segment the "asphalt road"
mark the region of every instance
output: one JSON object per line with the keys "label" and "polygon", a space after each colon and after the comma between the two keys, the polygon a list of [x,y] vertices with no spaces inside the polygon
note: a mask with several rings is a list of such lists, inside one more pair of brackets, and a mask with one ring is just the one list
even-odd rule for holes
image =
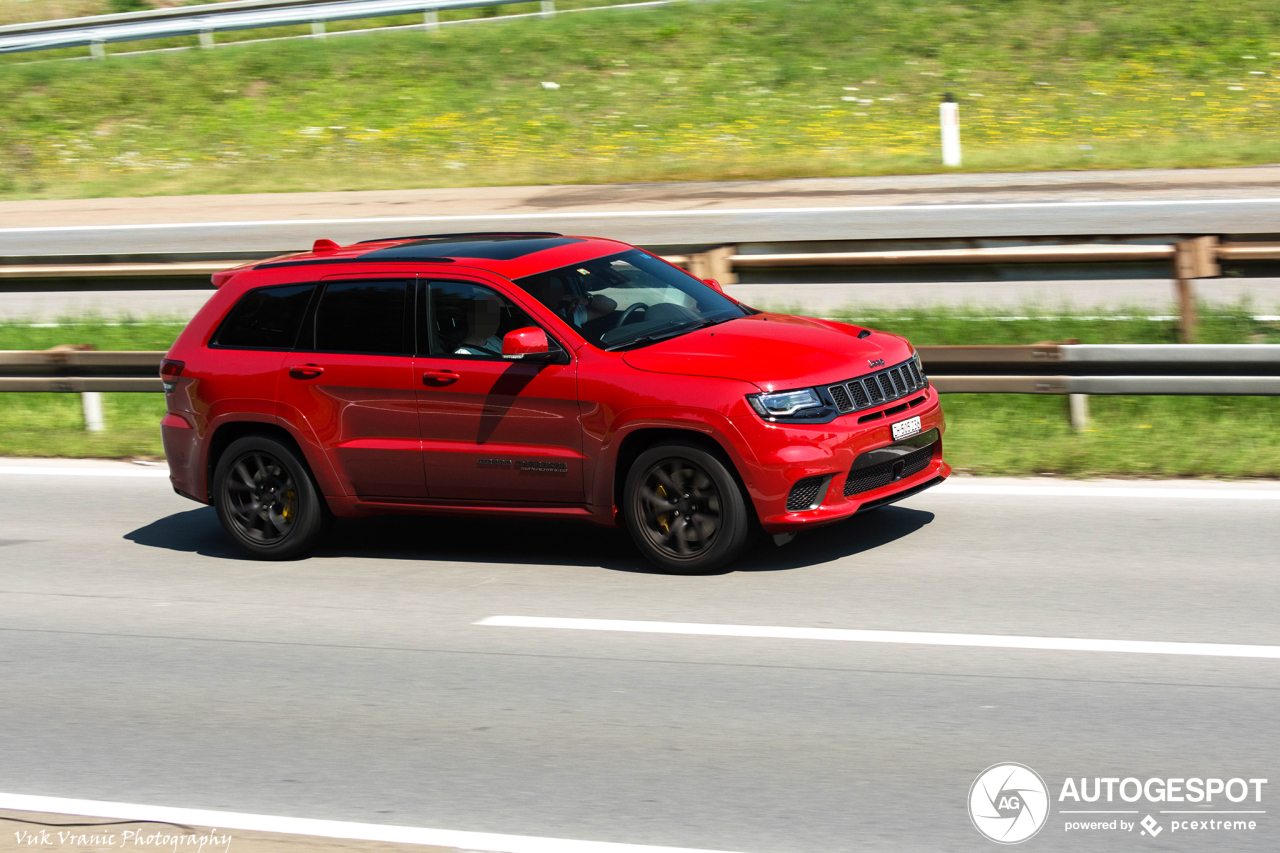
{"label": "asphalt road", "polygon": [[971,826],[965,803],[976,774],[996,762],[1019,761],[1043,775],[1054,798],[1066,777],[1267,777],[1256,831],[1216,837],[1167,831],[1154,840],[1134,832],[1066,833],[1060,803],[1027,850],[1273,850],[1280,846],[1280,732],[1280,661],[1180,655],[1050,651],[476,626],[478,620],[501,615],[1053,637],[1280,645],[1279,500],[1213,499],[1215,484],[1177,486],[1193,497],[1169,498],[1129,482],[1092,495],[1026,492],[1056,481],[1003,482],[1013,490],[939,491],[752,556],[735,572],[702,579],[650,574],[621,533],[582,526],[388,518],[344,523],[321,554],[279,565],[241,561],[223,540],[212,511],[177,498],[160,478],[0,473],[0,791],[271,814],[757,853],[998,849]]}
{"label": "asphalt road", "polygon": [[482,188],[0,202],[0,256],[297,250],[321,236],[345,242],[425,233],[527,229],[605,235],[644,246],[771,241],[967,238],[1202,233],[1273,233],[1280,218],[1280,167],[1253,168],[899,176],[765,181]]}
{"label": "asphalt road", "polygon": [[886,206],[714,209],[687,212],[608,210],[575,213],[426,215],[391,218],[200,223],[185,223],[178,227],[100,226],[93,230],[48,228],[35,231],[0,230],[0,255],[117,254],[183,252],[289,251],[307,247],[320,235],[345,243],[420,234],[531,230],[575,234],[604,235],[634,244],[653,245],[779,241],[866,240],[1199,233],[1273,233],[1280,218],[1280,197],[1271,199],[1065,202],[1061,201],[894,204]]}

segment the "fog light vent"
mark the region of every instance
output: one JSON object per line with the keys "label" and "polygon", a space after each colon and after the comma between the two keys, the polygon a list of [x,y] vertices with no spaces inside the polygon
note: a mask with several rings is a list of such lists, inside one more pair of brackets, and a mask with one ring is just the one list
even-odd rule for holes
{"label": "fog light vent", "polygon": [[794,485],[787,498],[786,507],[787,511],[792,512],[816,509],[821,505],[821,501],[824,496],[825,488],[831,478],[829,475],[803,478]]}

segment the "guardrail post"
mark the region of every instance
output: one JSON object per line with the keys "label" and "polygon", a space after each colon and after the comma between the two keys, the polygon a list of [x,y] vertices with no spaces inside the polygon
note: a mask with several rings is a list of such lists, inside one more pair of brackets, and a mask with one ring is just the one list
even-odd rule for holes
{"label": "guardrail post", "polygon": [[93,59],[104,59],[106,54],[104,44],[101,40],[95,40],[90,43],[90,52]]}
{"label": "guardrail post", "polygon": [[1089,410],[1088,395],[1072,393],[1068,395],[1070,424],[1073,431],[1080,432],[1088,429],[1089,417]]}
{"label": "guardrail post", "polygon": [[1208,278],[1220,275],[1220,267],[1217,261],[1217,237],[1205,236],[1175,243],[1175,252],[1173,264],[1177,299],[1179,307],[1181,340],[1186,344],[1194,341],[1198,319],[1193,280],[1200,278]]}
{"label": "guardrail post", "polygon": [[204,30],[199,33],[199,42],[202,48],[211,48],[215,46],[213,34],[210,30]]}
{"label": "guardrail post", "polygon": [[311,23],[311,33],[313,37],[324,37],[326,33],[326,27],[324,21],[315,21]]}
{"label": "guardrail post", "polygon": [[424,10],[424,29],[431,31],[437,31],[439,26],[438,11],[434,9]]}
{"label": "guardrail post", "polygon": [[103,414],[101,392],[82,392],[81,396],[83,413],[86,430],[92,432],[101,432],[105,430],[105,423]]}
{"label": "guardrail post", "polygon": [[555,14],[555,6],[553,0],[541,0],[541,10],[540,14],[544,17],[549,17]]}

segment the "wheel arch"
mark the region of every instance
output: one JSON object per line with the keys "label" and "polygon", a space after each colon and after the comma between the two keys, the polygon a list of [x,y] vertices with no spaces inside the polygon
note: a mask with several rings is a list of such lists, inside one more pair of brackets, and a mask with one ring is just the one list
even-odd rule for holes
{"label": "wheel arch", "polygon": [[205,471],[205,491],[210,504],[214,504],[214,474],[222,456],[230,445],[240,438],[251,436],[260,436],[278,440],[294,451],[305,468],[323,502],[323,493],[320,489],[311,465],[298,441],[287,429],[277,424],[259,421],[230,421],[219,425],[213,432],[208,441],[209,450]]}
{"label": "wheel arch", "polygon": [[615,515],[621,516],[624,499],[623,493],[628,472],[639,456],[656,445],[666,442],[684,442],[694,445],[716,457],[726,466],[742,493],[745,502],[758,522],[758,515],[737,461],[718,437],[711,433],[688,426],[666,425],[641,426],[628,432],[620,441],[612,472],[611,494]]}

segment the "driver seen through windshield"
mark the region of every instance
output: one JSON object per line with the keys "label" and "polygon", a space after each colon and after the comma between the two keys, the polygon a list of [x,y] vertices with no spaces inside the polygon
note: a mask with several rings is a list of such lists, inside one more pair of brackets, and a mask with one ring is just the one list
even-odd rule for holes
{"label": "driver seen through windshield", "polygon": [[572,326],[590,343],[605,350],[622,349],[645,344],[713,324],[745,316],[750,312],[688,274],[639,250],[631,250],[520,279],[516,283]]}

